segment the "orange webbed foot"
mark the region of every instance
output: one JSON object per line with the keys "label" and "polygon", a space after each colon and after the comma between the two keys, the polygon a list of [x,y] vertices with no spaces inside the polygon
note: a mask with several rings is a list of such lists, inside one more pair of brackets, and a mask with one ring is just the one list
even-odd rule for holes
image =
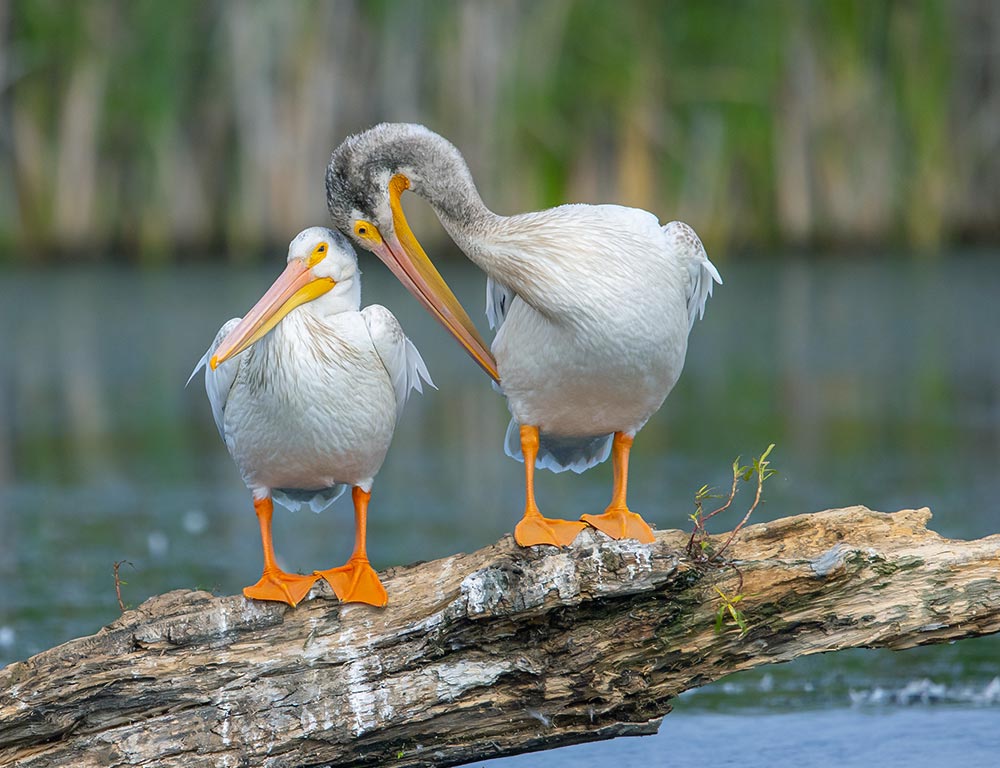
{"label": "orange webbed foot", "polygon": [[260,580],[254,585],[243,588],[244,596],[252,599],[284,602],[294,607],[306,597],[312,587],[319,578],[315,575],[290,574],[277,569],[264,571]]}
{"label": "orange webbed foot", "polygon": [[626,507],[619,507],[611,506],[601,515],[582,515],[581,520],[612,538],[616,540],[626,538],[635,539],[642,543],[651,543],[655,541],[654,535],[649,525],[637,514],[632,512]]}
{"label": "orange webbed foot", "polygon": [[352,557],[346,565],[326,570],[314,572],[317,577],[324,577],[342,603],[358,602],[384,608],[388,601],[387,592],[367,559]]}
{"label": "orange webbed foot", "polygon": [[517,544],[523,547],[545,544],[559,547],[571,545],[576,537],[586,526],[583,522],[557,519],[545,518],[540,515],[524,516],[515,528],[514,537]]}

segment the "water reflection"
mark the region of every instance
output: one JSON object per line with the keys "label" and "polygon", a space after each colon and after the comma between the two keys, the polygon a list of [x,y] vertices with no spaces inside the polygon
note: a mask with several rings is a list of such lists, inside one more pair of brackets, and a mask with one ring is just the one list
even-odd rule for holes
{"label": "water reflection", "polygon": [[[257,577],[259,546],[249,497],[216,433],[201,384],[182,388],[190,369],[223,321],[246,310],[278,271],[279,265],[259,271],[195,268],[147,273],[82,268],[51,273],[6,273],[0,279],[0,576],[9,587],[0,592],[0,664],[108,623],[117,613],[110,565],[125,558],[126,600],[132,604],[171,588],[201,587],[231,594]],[[686,370],[668,403],[640,435],[633,460],[633,506],[660,527],[683,527],[693,490],[705,482],[725,483],[729,462],[776,441],[775,464],[782,473],[773,481],[761,518],[861,502],[880,509],[929,504],[935,511],[934,527],[950,536],[973,537],[1000,529],[994,502],[1000,493],[1000,360],[996,347],[1000,262],[985,255],[930,262],[845,262],[726,265],[724,284],[694,332]],[[520,511],[521,467],[501,454],[507,411],[479,371],[378,263],[363,255],[365,301],[389,304],[420,348],[440,388],[411,401],[375,487],[370,533],[371,555],[377,568],[477,548],[510,531]],[[352,544],[349,503],[320,516],[281,513],[274,520],[279,556],[287,568],[307,571],[346,560]],[[610,491],[609,465],[580,476],[542,474],[538,501],[555,515],[602,509]],[[445,274],[468,307],[482,304],[483,278],[460,263],[450,263]]]}

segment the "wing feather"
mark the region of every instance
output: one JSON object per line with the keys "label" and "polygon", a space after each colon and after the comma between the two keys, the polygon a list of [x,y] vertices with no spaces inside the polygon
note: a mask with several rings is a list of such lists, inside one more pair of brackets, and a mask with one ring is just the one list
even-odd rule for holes
{"label": "wing feather", "polygon": [[687,270],[688,276],[687,306],[689,318],[689,330],[697,319],[703,318],[707,300],[712,295],[715,282],[722,285],[722,279],[718,271],[709,259],[700,239],[691,227],[681,221],[674,221],[662,226],[664,234]]}
{"label": "wing feather", "polygon": [[220,435],[225,443],[224,418],[225,406],[238,372],[243,353],[233,356],[212,370],[208,363],[220,343],[242,319],[237,317],[229,320],[221,327],[208,349],[196,365],[185,386],[190,383],[200,369],[205,368],[205,385],[213,416]]}
{"label": "wing feather", "polygon": [[512,289],[495,280],[492,276],[488,276],[486,284],[486,315],[490,329],[499,330],[516,295]]}
{"label": "wing feather", "polygon": [[394,315],[382,305],[369,305],[361,311],[375,349],[387,372],[393,385],[397,404],[396,417],[397,423],[410,392],[414,390],[423,393],[422,381],[435,388],[425,364],[415,346],[405,335]]}

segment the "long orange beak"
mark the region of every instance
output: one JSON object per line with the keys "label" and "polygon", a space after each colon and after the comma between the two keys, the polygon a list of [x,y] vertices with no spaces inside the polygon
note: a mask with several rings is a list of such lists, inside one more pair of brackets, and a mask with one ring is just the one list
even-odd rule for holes
{"label": "long orange beak", "polygon": [[290,262],[282,273],[263,296],[219,345],[210,361],[210,365],[213,370],[222,362],[246,349],[273,329],[281,319],[297,306],[312,300],[332,289],[336,282],[331,278],[316,278],[304,261],[297,259]]}
{"label": "long orange beak", "polygon": [[487,345],[464,309],[425,253],[413,234],[404,216],[400,202],[401,193],[409,187],[409,181],[403,174],[392,177],[389,186],[390,201],[395,235],[372,246],[374,252],[390,269],[400,281],[463,347],[478,365],[496,382],[500,380],[495,361]]}

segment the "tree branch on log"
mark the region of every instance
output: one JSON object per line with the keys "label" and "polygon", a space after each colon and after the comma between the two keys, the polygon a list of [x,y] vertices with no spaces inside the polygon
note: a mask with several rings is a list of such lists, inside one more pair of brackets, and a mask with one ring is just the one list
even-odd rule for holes
{"label": "tree branch on log", "polygon": [[[517,548],[508,537],[479,551],[389,570],[383,575],[391,600],[387,609],[341,604],[322,586],[298,608],[185,590],[154,597],[91,637],[77,639],[0,670],[0,764],[23,768],[111,766],[441,766],[619,736],[654,733],[678,694],[734,672],[799,656],[860,646],[899,649],[1000,632],[1000,534],[969,542],[945,539],[926,528],[929,509],[884,514],[856,506],[747,526],[726,553],[739,568],[698,566],[684,556],[688,533],[661,531],[650,546],[586,531],[568,549]],[[714,631],[721,596],[738,593],[748,630]]]}

